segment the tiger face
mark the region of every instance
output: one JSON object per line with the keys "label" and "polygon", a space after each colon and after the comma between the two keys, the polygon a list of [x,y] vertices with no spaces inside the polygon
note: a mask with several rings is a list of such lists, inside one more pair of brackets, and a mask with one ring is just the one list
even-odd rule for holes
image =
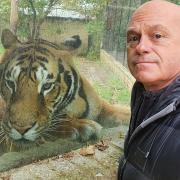
{"label": "tiger face", "polygon": [[79,76],[76,72],[69,55],[66,51],[61,51],[59,46],[44,40],[35,40],[32,42],[22,43],[8,30],[4,30],[2,34],[2,43],[6,50],[1,62],[0,69],[1,80],[0,84],[1,86],[0,90],[2,98],[5,100],[7,108],[2,123],[2,130],[11,141],[17,142],[34,142],[43,137],[49,136],[50,132],[54,131],[61,118],[67,118],[67,114],[65,110],[66,106],[75,98],[76,88],[77,90]]}

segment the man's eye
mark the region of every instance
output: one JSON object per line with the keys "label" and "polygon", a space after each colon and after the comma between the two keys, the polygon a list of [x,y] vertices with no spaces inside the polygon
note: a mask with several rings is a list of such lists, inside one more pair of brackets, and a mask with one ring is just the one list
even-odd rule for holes
{"label": "man's eye", "polygon": [[138,37],[137,36],[133,36],[131,39],[131,41],[138,41]]}
{"label": "man's eye", "polygon": [[139,41],[139,37],[136,35],[130,35],[128,38],[128,43],[135,43]]}
{"label": "man's eye", "polygon": [[162,38],[162,35],[160,34],[155,34],[155,38],[158,39]]}

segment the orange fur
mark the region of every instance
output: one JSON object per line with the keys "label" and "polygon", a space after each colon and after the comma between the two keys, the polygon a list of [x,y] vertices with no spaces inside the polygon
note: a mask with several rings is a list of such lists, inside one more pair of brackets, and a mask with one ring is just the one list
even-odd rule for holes
{"label": "orange fur", "polygon": [[[43,132],[48,133],[57,137],[68,136],[79,139],[83,141],[86,141],[94,137],[99,137],[102,126],[107,127],[117,126],[118,124],[127,123],[129,122],[130,114],[129,108],[122,106],[117,106],[111,105],[100,98],[87,80],[82,76],[80,74],[74,65],[70,54],[67,52],[54,47],[53,45],[46,41],[42,42],[30,42],[26,44],[20,43],[14,35],[8,33],[8,38],[6,33],[3,33],[3,43],[6,50],[2,58],[2,63],[0,66],[0,73],[7,73],[3,70],[12,70],[16,65],[18,58],[27,57],[26,59],[21,59],[22,63],[17,64],[20,73],[21,70],[26,70],[14,80],[17,83],[16,90],[11,90],[14,88],[8,87],[6,79],[2,79],[0,86],[2,95],[6,102],[5,104],[1,98],[0,105],[1,110],[0,113],[0,118],[5,127],[4,131],[9,138],[17,137],[13,143],[17,143],[18,137],[26,138],[29,142],[39,141],[42,137]],[[45,75],[38,71],[42,75],[36,74],[38,68],[44,71],[53,78],[53,85],[47,94],[42,94],[44,83],[39,91],[39,85],[45,81],[38,80],[39,77],[44,77]],[[64,101],[59,101],[65,104],[64,108],[56,106],[56,99],[63,99]],[[67,117],[52,119],[53,115],[59,114],[64,113]],[[71,96],[67,95],[67,91],[69,93],[71,87],[76,87]],[[41,51],[48,48],[48,52],[39,52],[36,48],[40,45]],[[19,50],[18,48],[24,48],[28,47],[27,54]],[[14,52],[18,52],[20,54],[15,54],[14,59],[7,58]],[[53,113],[54,107],[57,107],[58,113]],[[31,62],[28,58],[33,56],[34,60]],[[8,61],[8,66],[2,66],[7,63],[5,62]],[[41,57],[39,61],[34,58]],[[51,128],[53,121],[56,122]],[[69,96],[71,97],[71,101],[68,100]],[[44,56],[48,53],[47,58]],[[34,140],[30,138],[34,136]],[[13,92],[13,99],[11,97]],[[50,127],[51,132],[48,131]],[[69,85],[70,81],[72,84]],[[64,100],[63,98],[68,98]]]}

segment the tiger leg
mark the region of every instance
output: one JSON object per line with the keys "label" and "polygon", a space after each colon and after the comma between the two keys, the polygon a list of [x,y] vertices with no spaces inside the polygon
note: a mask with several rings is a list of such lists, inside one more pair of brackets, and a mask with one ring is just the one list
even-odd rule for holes
{"label": "tiger leg", "polygon": [[55,135],[59,137],[70,137],[70,138],[85,142],[91,139],[96,139],[100,137],[101,133],[101,129],[102,129],[101,125],[100,125],[96,122],[91,120],[85,119],[70,119],[63,121],[59,124],[59,125],[56,130]]}

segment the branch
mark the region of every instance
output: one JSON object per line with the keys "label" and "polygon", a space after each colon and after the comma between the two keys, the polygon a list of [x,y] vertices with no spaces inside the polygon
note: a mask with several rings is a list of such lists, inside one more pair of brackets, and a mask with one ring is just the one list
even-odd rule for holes
{"label": "branch", "polygon": [[56,4],[58,4],[56,3],[60,0],[50,0],[50,1],[45,12],[44,11],[44,16],[43,17],[39,19],[37,26],[37,30],[36,37],[34,38],[38,38],[40,29],[40,27],[44,21],[45,19],[52,9],[52,7]]}
{"label": "branch", "polygon": [[29,4],[30,3],[33,13],[33,27],[31,36],[34,40],[36,29],[36,10],[33,3],[33,0],[28,0]]}
{"label": "branch", "polygon": [[54,5],[56,5],[59,0],[50,0],[50,2],[49,2],[47,10],[45,12],[45,16],[46,16],[50,13],[51,9]]}

